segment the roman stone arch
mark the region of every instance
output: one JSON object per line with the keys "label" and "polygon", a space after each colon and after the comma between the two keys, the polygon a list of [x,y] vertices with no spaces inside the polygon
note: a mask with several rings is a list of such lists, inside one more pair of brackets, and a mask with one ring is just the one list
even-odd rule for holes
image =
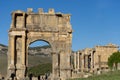
{"label": "roman stone arch", "polygon": [[9,44],[8,53],[9,51],[8,58],[8,66],[7,79],[9,79],[12,75],[12,77],[17,79],[18,80],[22,80],[25,78],[26,74],[26,68],[28,65],[28,46],[33,42],[37,40],[41,40],[45,41],[51,45],[52,49],[52,75],[51,80],[57,80],[62,79],[60,80],[66,79],[71,77],[71,67],[70,60],[71,48],[72,34],[72,30],[70,22],[70,14],[56,13],[55,14],[54,9],[49,9],[48,13],[44,13],[43,9],[39,9],[38,12],[39,13],[34,13],[30,7],[27,12],[26,12],[19,10],[12,12],[12,20],[9,32]]}

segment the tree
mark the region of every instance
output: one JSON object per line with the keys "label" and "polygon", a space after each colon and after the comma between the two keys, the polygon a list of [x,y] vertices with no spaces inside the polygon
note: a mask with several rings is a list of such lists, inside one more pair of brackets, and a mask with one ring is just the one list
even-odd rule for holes
{"label": "tree", "polygon": [[113,69],[114,66],[116,70],[118,66],[118,63],[120,63],[120,52],[118,51],[119,52],[114,52],[108,59],[108,67],[109,65],[110,69]]}

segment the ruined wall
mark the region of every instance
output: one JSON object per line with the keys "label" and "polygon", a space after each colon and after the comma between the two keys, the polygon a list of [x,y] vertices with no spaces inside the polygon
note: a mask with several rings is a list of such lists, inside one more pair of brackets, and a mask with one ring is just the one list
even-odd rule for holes
{"label": "ruined wall", "polygon": [[108,59],[112,53],[117,52],[118,50],[118,46],[117,46],[113,44],[107,44],[109,45],[101,46],[95,46],[95,48],[88,48],[78,51],[72,54],[74,54],[74,59],[73,72],[74,76],[75,74],[78,75],[80,71],[81,72],[85,72],[83,73],[87,72],[94,73],[92,72],[96,73],[97,71],[106,70],[108,69],[108,64],[107,66]]}
{"label": "ruined wall", "polygon": [[117,46],[113,44],[107,44],[109,45],[101,46],[96,46],[95,49],[95,54],[94,59],[95,57],[95,61],[94,64],[95,62],[95,67],[96,69],[100,67],[103,68],[108,68],[107,64],[109,56],[113,54],[112,53],[119,51],[118,50],[118,46]]}

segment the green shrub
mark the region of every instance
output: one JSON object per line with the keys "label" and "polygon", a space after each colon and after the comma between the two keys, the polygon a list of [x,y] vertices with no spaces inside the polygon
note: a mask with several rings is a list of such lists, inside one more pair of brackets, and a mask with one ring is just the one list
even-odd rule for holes
{"label": "green shrub", "polygon": [[112,54],[108,59],[108,65],[112,70],[113,68],[114,66],[116,70],[119,62],[120,64],[120,52],[116,52]]}

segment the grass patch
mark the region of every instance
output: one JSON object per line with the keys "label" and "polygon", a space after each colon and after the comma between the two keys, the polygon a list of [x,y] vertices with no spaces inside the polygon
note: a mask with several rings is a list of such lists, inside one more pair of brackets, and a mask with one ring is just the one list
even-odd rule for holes
{"label": "grass patch", "polygon": [[0,54],[0,74],[5,75],[6,75],[7,71],[7,55],[5,54]]}
{"label": "grass patch", "polygon": [[28,69],[28,75],[32,74],[34,76],[44,75],[46,73],[52,72],[52,64],[51,63],[47,63],[45,64],[40,64],[36,66],[32,67]]}
{"label": "grass patch", "polygon": [[92,77],[84,78],[70,79],[73,80],[120,80],[120,71],[113,71],[105,73],[104,73],[100,75],[93,75]]}

